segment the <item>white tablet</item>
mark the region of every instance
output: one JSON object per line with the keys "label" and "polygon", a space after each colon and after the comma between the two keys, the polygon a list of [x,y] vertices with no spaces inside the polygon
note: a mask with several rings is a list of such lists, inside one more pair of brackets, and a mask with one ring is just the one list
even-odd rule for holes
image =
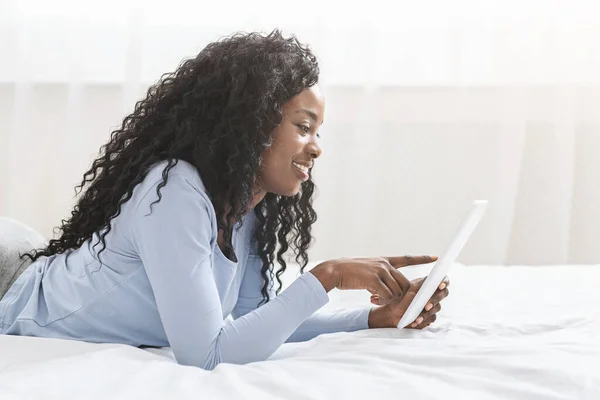
{"label": "white tablet", "polygon": [[487,208],[488,201],[483,200],[474,201],[471,209],[457,231],[449,246],[448,246],[443,254],[436,262],[431,272],[427,277],[398,324],[398,328],[402,329],[415,321],[436,291],[439,285],[445,277],[449,268],[455,261],[483,216]]}

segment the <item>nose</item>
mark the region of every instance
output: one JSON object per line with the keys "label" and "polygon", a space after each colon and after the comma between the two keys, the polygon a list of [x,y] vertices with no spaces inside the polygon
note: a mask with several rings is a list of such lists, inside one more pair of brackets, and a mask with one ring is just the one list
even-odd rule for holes
{"label": "nose", "polygon": [[321,155],[322,151],[321,147],[318,144],[316,140],[310,142],[307,146],[307,150],[313,160],[317,158]]}

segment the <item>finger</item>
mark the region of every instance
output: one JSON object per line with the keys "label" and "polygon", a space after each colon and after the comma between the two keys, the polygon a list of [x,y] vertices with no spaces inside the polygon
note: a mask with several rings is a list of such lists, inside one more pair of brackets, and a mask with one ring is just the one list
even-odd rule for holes
{"label": "finger", "polygon": [[395,320],[395,324],[397,324],[408,308],[409,306],[416,296],[418,290],[411,286],[407,292],[401,298],[396,300],[390,304],[388,306],[392,312]]}
{"label": "finger", "polygon": [[422,315],[418,317],[415,321],[406,328],[415,329],[423,329],[423,328],[428,326],[432,323],[437,319],[437,314],[434,314],[424,319]]}
{"label": "finger", "polygon": [[438,313],[441,309],[441,306],[439,303],[428,311],[422,312],[416,320],[410,325],[414,325],[417,326],[421,324],[429,319],[434,315]]}
{"label": "finger", "polygon": [[412,281],[411,280],[411,285],[418,291],[426,280],[426,277],[420,277],[422,278],[418,278]]}
{"label": "finger", "polygon": [[408,328],[409,327],[413,329],[416,329],[424,320],[425,319],[421,316],[419,316],[413,323],[409,324]]}
{"label": "finger", "polygon": [[426,279],[426,277],[421,277],[423,278],[418,278],[410,282],[410,287],[411,287],[416,291],[418,292],[421,288]]}
{"label": "finger", "polygon": [[378,295],[371,295],[370,300],[371,303],[377,305],[382,305],[380,301],[380,299]]}
{"label": "finger", "polygon": [[390,273],[394,280],[396,281],[400,288],[402,293],[406,293],[409,290],[411,283],[403,274],[395,269],[391,268]]}
{"label": "finger", "polygon": [[368,290],[374,295],[378,295],[380,299],[380,301],[384,301],[385,302],[390,300],[393,298],[393,294],[390,290],[381,279],[377,277],[376,281],[374,284],[374,288]]}
{"label": "finger", "polygon": [[432,308],[438,304],[445,298],[449,295],[449,289],[447,288],[443,290],[437,290],[425,307],[424,306],[425,311],[429,311]]}
{"label": "finger", "polygon": [[438,287],[438,289],[442,290],[449,286],[449,280],[447,276],[443,279],[443,280]]}
{"label": "finger", "polygon": [[411,265],[417,265],[430,263],[435,261],[439,258],[436,256],[431,256],[427,255],[417,256],[405,255],[407,256],[395,257],[384,257],[394,268],[399,268]]}
{"label": "finger", "polygon": [[401,286],[399,284],[396,280],[390,273],[389,271],[385,271],[380,278],[382,281],[388,288],[392,294],[392,298],[398,297],[402,295],[407,289],[406,290],[402,290]]}
{"label": "finger", "polygon": [[430,319],[425,320],[414,329],[423,329],[427,327],[436,321],[437,317],[436,313],[429,318]]}

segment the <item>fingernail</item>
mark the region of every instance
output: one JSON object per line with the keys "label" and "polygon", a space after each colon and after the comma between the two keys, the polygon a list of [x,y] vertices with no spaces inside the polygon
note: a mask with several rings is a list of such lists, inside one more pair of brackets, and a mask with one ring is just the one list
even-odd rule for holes
{"label": "fingernail", "polygon": [[446,283],[442,283],[439,285],[439,289],[442,290],[446,287]]}
{"label": "fingernail", "polygon": [[428,311],[434,306],[430,303],[428,303],[425,308],[426,311]]}
{"label": "fingernail", "polygon": [[415,320],[416,325],[418,325],[422,323],[423,321],[423,317],[418,317],[416,321]]}

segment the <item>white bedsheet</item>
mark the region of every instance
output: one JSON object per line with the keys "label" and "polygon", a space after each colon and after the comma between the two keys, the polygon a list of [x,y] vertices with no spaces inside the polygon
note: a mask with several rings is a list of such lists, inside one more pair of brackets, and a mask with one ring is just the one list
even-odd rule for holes
{"label": "white bedsheet", "polygon": [[[451,292],[435,325],[423,331],[387,329],[324,335],[309,342],[283,345],[268,361],[239,366],[222,364],[212,372],[176,365],[168,349],[145,350],[119,345],[103,345],[48,339],[0,336],[0,399],[180,399],[184,398],[205,399],[296,399],[319,398],[357,399],[555,399],[600,400],[600,266],[520,267],[455,266],[450,270]],[[369,293],[333,291],[327,308],[331,310],[367,304]],[[403,271],[414,277],[423,275],[427,270],[419,267]]]}

